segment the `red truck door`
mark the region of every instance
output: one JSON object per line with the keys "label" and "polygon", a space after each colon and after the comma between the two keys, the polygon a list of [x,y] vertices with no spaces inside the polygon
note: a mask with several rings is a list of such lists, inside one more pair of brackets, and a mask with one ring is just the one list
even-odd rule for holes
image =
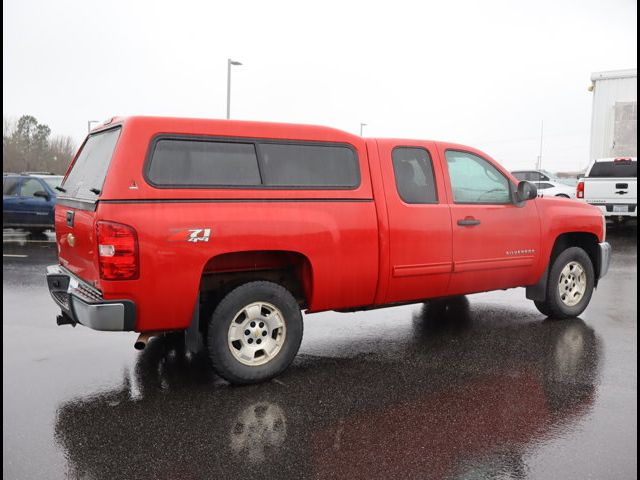
{"label": "red truck door", "polygon": [[445,295],[452,268],[451,219],[445,189],[444,177],[438,156],[436,145],[432,142],[377,140],[379,163],[371,162],[380,166],[381,175],[371,175],[382,180],[387,211],[382,215],[388,217],[388,260],[386,251],[382,251],[383,264],[389,272],[386,288],[378,289],[376,303],[389,303],[416,300]]}
{"label": "red truck door", "polygon": [[453,271],[447,295],[454,295],[528,285],[536,282],[535,272],[540,250],[540,223],[535,199],[517,207],[511,200],[510,186],[512,182],[507,173],[477,151],[439,144],[439,150],[447,178],[447,190],[451,204],[451,215],[453,231]]}

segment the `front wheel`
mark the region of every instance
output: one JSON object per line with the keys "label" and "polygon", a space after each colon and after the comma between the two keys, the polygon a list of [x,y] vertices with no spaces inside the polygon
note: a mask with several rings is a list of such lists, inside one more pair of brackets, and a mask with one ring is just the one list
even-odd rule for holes
{"label": "front wheel", "polygon": [[233,384],[246,384],[262,382],[280,374],[289,366],[296,354],[301,342],[303,330],[302,316],[297,302],[288,290],[272,282],[256,281],[239,286],[226,295],[216,307],[209,322],[207,336],[207,346],[213,366],[218,374]]}
{"label": "front wheel", "polygon": [[549,274],[545,301],[536,301],[535,305],[540,312],[550,317],[561,319],[579,316],[587,308],[593,292],[595,281],[595,274],[591,260],[586,252],[578,247],[571,247],[562,252],[554,261]]}

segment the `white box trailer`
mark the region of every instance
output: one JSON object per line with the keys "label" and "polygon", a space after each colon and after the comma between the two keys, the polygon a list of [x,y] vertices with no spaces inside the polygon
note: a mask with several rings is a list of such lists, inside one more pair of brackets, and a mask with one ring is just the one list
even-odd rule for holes
{"label": "white box trailer", "polygon": [[613,157],[637,157],[637,69],[612,71],[598,72],[591,74],[593,98],[591,133],[590,161],[597,159]]}

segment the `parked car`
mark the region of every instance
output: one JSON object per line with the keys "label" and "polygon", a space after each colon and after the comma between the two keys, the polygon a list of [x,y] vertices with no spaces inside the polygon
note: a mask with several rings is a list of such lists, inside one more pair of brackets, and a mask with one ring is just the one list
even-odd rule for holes
{"label": "parked car", "polygon": [[511,172],[518,180],[531,182],[536,186],[540,194],[544,196],[552,196],[568,198],[576,198],[576,189],[549,172],[542,170],[520,170]]}
{"label": "parked car", "polygon": [[62,311],[57,324],[82,324],[98,330],[141,332],[136,345],[142,349],[151,335],[183,331],[190,350],[203,334],[213,366],[220,375],[232,383],[254,383],[277,376],[290,364],[300,345],[303,330],[301,308],[311,313],[329,310],[354,311],[512,287],[527,287],[527,295],[543,314],[558,318],[574,317],[584,311],[600,278],[607,273],[611,248],[605,241],[604,215],[593,206],[552,198],[538,198],[535,185],[519,181],[486,154],[465,145],[419,140],[366,139],[326,127],[234,121],[135,117],[112,120],[88,135],[62,183],[55,216],[59,264],[47,267],[47,282],[53,298]]}
{"label": "parked car", "polygon": [[60,185],[64,176],[44,173],[35,173],[26,172],[19,174],[3,174],[3,228],[22,228],[34,233],[41,233],[45,230],[54,228],[54,210],[57,194],[56,187]]}
{"label": "parked car", "polygon": [[624,222],[630,219],[637,218],[637,157],[627,157],[623,158],[611,158],[594,160],[589,166],[584,177],[580,179],[577,188],[577,197],[585,202],[598,207],[606,217],[616,222]]}

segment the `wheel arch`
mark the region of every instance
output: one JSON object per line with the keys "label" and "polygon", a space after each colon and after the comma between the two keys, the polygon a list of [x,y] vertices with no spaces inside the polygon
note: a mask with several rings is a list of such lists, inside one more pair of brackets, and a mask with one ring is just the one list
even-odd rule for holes
{"label": "wheel arch", "polygon": [[547,284],[550,267],[561,252],[571,247],[578,247],[583,249],[589,257],[593,265],[595,277],[593,286],[597,286],[601,268],[598,246],[599,242],[598,238],[595,234],[588,232],[567,232],[559,235],[554,241],[545,270],[536,284],[526,287],[526,295],[528,299],[539,301],[544,301],[546,298]]}
{"label": "wheel arch", "polygon": [[308,257],[300,252],[283,250],[252,250],[246,251],[227,252],[210,258],[204,265],[202,270],[199,290],[201,319],[209,317],[216,305],[225,295],[238,286],[253,281],[269,281],[280,285],[290,291],[298,303],[301,309],[307,308],[311,301],[313,293],[313,267]]}

